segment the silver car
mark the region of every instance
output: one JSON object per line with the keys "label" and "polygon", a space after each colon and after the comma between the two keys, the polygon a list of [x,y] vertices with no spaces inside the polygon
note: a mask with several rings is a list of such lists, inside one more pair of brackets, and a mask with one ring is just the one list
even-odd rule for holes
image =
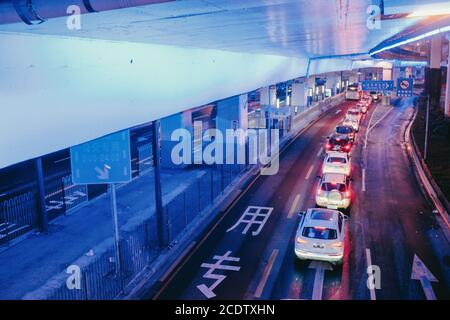
{"label": "silver car", "polygon": [[312,208],[300,213],[302,219],[299,224],[296,234],[295,247],[295,253],[298,258],[302,260],[318,260],[330,262],[334,264],[342,264],[343,260],[345,245],[345,236],[344,227],[345,223],[349,218],[339,211],[333,210],[316,208]]}

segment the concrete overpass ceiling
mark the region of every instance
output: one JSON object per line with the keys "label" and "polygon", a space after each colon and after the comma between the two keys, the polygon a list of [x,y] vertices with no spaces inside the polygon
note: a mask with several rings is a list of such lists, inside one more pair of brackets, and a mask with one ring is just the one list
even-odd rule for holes
{"label": "concrete overpass ceiling", "polygon": [[[65,17],[50,19],[42,24],[30,26],[20,23],[4,25],[0,26],[0,31],[42,34],[69,37],[76,37],[180,46],[223,50],[241,52],[279,55],[303,58],[307,57],[336,56],[367,52],[378,44],[418,22],[421,18],[388,19],[382,22],[381,28],[372,30],[367,27],[368,13],[369,6],[380,1],[362,0],[342,0],[338,1],[322,0],[245,0],[179,0],[172,2],[162,3],[83,15],[81,19],[81,30],[67,30]],[[385,1],[385,10],[393,6],[402,7],[403,1]]]}

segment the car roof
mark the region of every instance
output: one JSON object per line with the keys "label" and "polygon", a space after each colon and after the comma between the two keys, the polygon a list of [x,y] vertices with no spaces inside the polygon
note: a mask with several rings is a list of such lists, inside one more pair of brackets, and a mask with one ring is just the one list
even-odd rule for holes
{"label": "car roof", "polygon": [[347,153],[335,151],[331,151],[327,152],[327,157],[335,157],[346,158],[348,157]]}
{"label": "car roof", "polygon": [[340,127],[344,127],[350,129],[352,131],[353,131],[353,127],[348,125],[341,124],[336,127],[336,128]]}
{"label": "car roof", "polygon": [[346,182],[346,178],[345,174],[337,173],[327,173],[323,175],[322,182],[340,183],[344,183]]}
{"label": "car roof", "polygon": [[306,212],[305,218],[304,227],[321,227],[333,229],[336,229],[337,225],[338,215],[338,211],[327,209],[323,209],[316,208],[312,209],[308,209],[307,214]]}

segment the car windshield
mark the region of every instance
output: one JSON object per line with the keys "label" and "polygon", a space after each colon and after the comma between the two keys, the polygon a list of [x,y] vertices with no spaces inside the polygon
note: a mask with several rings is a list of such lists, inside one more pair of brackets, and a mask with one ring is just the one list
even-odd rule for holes
{"label": "car windshield", "polygon": [[340,183],[336,183],[326,182],[324,183],[322,183],[321,188],[322,191],[328,191],[337,190],[340,192],[344,192],[346,191],[346,187],[345,184]]}
{"label": "car windshield", "polygon": [[341,126],[336,128],[336,132],[340,134],[347,134],[352,132],[351,128],[343,126]]}
{"label": "car windshield", "polygon": [[302,234],[303,237],[318,239],[330,240],[337,239],[337,233],[335,229],[324,228],[314,227],[304,227]]}
{"label": "car windshield", "polygon": [[345,158],[339,157],[329,157],[328,160],[329,163],[337,163],[346,164],[347,162]]}

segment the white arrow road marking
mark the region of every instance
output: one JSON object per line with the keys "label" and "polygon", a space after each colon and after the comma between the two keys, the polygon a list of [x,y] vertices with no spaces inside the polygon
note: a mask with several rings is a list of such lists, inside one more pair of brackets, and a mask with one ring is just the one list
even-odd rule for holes
{"label": "white arrow road marking", "polygon": [[436,297],[432,287],[431,282],[439,282],[436,278],[417,255],[414,255],[413,264],[412,268],[411,279],[415,280],[419,280],[424,291],[427,300],[436,300]]}
{"label": "white arrow road marking", "polygon": [[293,215],[296,209],[300,199],[300,194],[297,194],[295,197],[288,214],[288,219],[292,218]]}
{"label": "white arrow road marking", "polygon": [[316,269],[316,271],[314,281],[314,285],[312,297],[312,300],[322,300],[324,277],[325,270],[333,270],[333,269],[330,263],[319,261],[312,261],[310,265],[309,266],[310,269]]}

